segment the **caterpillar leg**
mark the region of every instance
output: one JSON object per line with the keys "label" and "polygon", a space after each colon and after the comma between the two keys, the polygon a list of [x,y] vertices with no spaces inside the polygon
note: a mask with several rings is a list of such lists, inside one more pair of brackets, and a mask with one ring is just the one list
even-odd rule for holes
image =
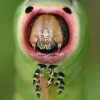
{"label": "caterpillar leg", "polygon": [[[39,78],[41,74],[43,74],[44,69],[46,69],[47,65],[48,64],[38,64],[40,68],[35,71],[34,75],[33,84],[35,85],[37,94],[37,97],[40,98],[40,90],[41,92],[40,83],[40,79]],[[64,79],[65,76],[64,73],[60,72],[61,73],[58,73],[59,78],[58,76],[56,83],[55,81],[54,85],[56,87],[58,87],[57,93],[60,94],[61,94],[64,89],[65,86]],[[55,65],[49,65],[48,68],[50,72],[50,77],[49,75],[48,81],[46,85],[46,87],[49,87],[54,80],[56,78],[57,74],[55,71],[55,68],[59,66]]]}
{"label": "caterpillar leg", "polygon": [[40,98],[40,91],[41,91],[40,87],[40,83],[39,76],[41,72],[41,70],[39,69],[37,69],[34,74],[33,85],[35,85],[36,89],[37,97]]}
{"label": "caterpillar leg", "polygon": [[56,88],[58,86],[59,87],[57,91],[58,94],[61,94],[64,89],[65,84],[64,81],[64,77],[65,77],[64,73],[61,72],[58,74],[59,76],[57,80],[54,85]]}
{"label": "caterpillar leg", "polygon": [[51,71],[52,71],[57,67],[59,66],[56,65],[49,65],[48,69]]}
{"label": "caterpillar leg", "polygon": [[35,72],[33,77],[34,77],[33,81],[33,85],[34,85],[39,82],[39,76],[41,72],[40,68],[39,70],[38,68]]}
{"label": "caterpillar leg", "polygon": [[61,94],[65,87],[65,83],[62,81],[60,84],[60,85],[57,91],[58,94]]}
{"label": "caterpillar leg", "polygon": [[33,85],[35,85],[37,94],[37,97],[40,98],[40,90],[41,92],[40,83],[40,78],[39,80],[40,75],[45,68],[46,68],[46,65],[42,64],[38,64],[40,67],[40,69],[37,69],[34,74]]}
{"label": "caterpillar leg", "polygon": [[45,69],[46,69],[46,66],[48,65],[44,64],[38,64],[40,68],[41,72]]}
{"label": "caterpillar leg", "polygon": [[48,79],[48,81],[46,87],[49,87],[54,80],[57,74],[54,70],[57,66],[58,65],[49,65],[49,67],[48,67],[50,71],[50,75]]}
{"label": "caterpillar leg", "polygon": [[50,73],[50,78],[49,76],[48,81],[46,87],[49,87],[54,80],[57,74],[56,72],[52,71]]}
{"label": "caterpillar leg", "polygon": [[40,98],[40,93],[41,89],[40,86],[40,82],[39,82],[35,84],[36,88],[37,97]]}
{"label": "caterpillar leg", "polygon": [[42,72],[46,67],[46,65],[42,64],[38,64],[40,67],[40,69],[37,69],[34,74],[33,84],[37,83],[39,81],[39,77]]}

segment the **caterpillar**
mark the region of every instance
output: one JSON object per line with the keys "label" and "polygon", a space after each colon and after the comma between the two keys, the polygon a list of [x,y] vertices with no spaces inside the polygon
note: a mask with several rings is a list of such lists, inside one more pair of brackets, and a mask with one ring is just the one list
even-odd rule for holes
{"label": "caterpillar", "polygon": [[87,50],[88,42],[88,25],[87,16],[85,11],[82,5],[76,0],[25,0],[19,7],[17,10],[15,17],[14,24],[15,40],[16,46],[15,63],[16,69],[18,73],[16,76],[16,91],[14,96],[14,100],[36,100],[39,98],[41,99],[39,100],[43,100],[43,89],[41,85],[41,79],[46,79],[45,82],[46,82],[45,87],[49,92],[50,100],[85,100],[84,85],[84,70],[86,63]]}

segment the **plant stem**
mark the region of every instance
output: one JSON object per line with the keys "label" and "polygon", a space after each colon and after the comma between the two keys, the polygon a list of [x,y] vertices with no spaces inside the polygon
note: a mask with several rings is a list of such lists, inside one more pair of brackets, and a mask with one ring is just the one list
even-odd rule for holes
{"label": "plant stem", "polygon": [[46,79],[44,76],[45,75],[40,75],[40,82],[42,90],[43,96],[44,96],[44,100],[50,100],[48,88],[46,86],[46,82],[47,84]]}

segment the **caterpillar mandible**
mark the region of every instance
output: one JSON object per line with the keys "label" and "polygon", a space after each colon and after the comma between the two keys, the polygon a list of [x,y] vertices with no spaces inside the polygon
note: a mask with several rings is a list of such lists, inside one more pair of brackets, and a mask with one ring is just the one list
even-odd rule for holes
{"label": "caterpillar mandible", "polygon": [[[15,35],[15,39],[17,47],[16,50],[15,63],[18,74],[16,80],[16,91],[14,100],[36,100],[39,98],[41,99],[39,100],[43,100],[43,96],[41,92],[42,90],[43,92],[41,85],[41,78],[44,77],[47,81],[45,85],[45,89],[49,90],[50,100],[85,100],[84,91],[84,71],[86,59],[87,52],[88,38],[88,29],[87,16],[84,9],[80,3],[79,4],[77,0],[25,0],[19,7],[15,16],[14,25]],[[32,85],[32,81],[33,79],[33,83]]]}

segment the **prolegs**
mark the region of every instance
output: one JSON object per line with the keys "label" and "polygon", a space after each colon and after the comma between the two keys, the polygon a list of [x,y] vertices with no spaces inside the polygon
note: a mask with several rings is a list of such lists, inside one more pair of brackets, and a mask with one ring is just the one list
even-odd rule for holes
{"label": "prolegs", "polygon": [[46,64],[38,64],[40,68],[35,71],[33,78],[33,85],[35,85],[36,89],[37,97],[40,98],[41,88],[40,83],[40,79],[39,78],[42,73],[43,75],[43,70],[44,72],[46,68],[48,68],[49,74],[50,74],[47,82],[46,87],[49,87],[53,82],[54,84],[54,86],[58,88],[57,91],[58,94],[61,94],[64,89],[65,86],[64,79],[65,76],[64,73],[60,72],[59,73],[55,72],[55,68],[58,67],[57,65],[49,64],[50,65]]}

